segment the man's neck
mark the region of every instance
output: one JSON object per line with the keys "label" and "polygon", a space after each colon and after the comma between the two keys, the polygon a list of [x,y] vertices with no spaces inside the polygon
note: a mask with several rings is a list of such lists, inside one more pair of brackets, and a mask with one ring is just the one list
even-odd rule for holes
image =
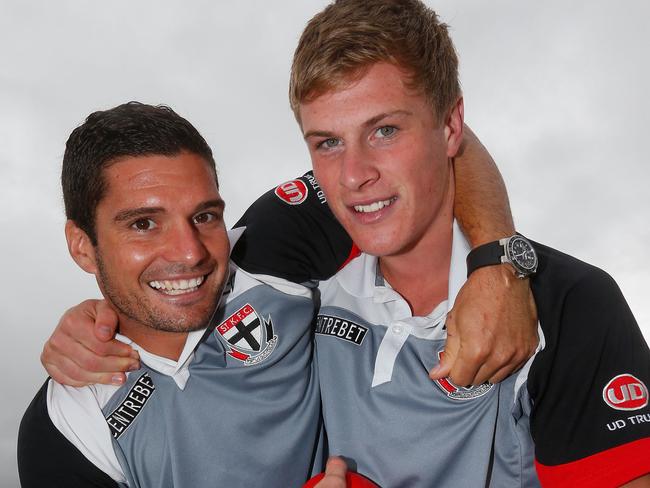
{"label": "man's neck", "polygon": [[183,350],[188,336],[188,332],[171,332],[158,330],[141,324],[124,317],[120,313],[120,334],[126,336],[150,353],[176,361],[178,361]]}
{"label": "man's neck", "polygon": [[412,249],[398,255],[379,258],[380,269],[384,277],[390,284],[409,304],[414,316],[424,316],[431,312],[438,304],[448,297],[448,283],[452,249],[453,225],[453,205],[448,205],[432,225],[431,231],[426,234]]}

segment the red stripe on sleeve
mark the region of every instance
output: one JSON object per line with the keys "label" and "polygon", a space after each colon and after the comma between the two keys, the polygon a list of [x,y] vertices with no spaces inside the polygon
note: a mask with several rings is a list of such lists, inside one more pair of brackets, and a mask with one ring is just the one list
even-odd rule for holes
{"label": "red stripe on sleeve", "polygon": [[575,488],[579,487],[604,488],[618,487],[623,484],[650,473],[650,438],[645,438],[610,449],[573,462],[552,466],[548,466],[535,461],[536,470],[542,486],[555,488],[570,487]]}

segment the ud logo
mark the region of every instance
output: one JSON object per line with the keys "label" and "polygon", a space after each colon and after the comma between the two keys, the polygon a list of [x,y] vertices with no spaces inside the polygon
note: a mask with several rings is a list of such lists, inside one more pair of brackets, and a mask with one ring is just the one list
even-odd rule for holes
{"label": "ud logo", "polygon": [[221,323],[216,329],[216,333],[226,340],[230,348],[229,355],[247,365],[254,365],[266,359],[273,351],[277,345],[278,337],[274,334],[272,320],[270,314],[266,319],[262,319],[251,305],[247,303]]}
{"label": "ud logo", "polygon": [[[444,393],[452,400],[463,401],[469,400],[483,396],[492,389],[493,384],[486,382],[478,386],[462,387],[457,386],[448,378],[442,378],[444,379],[435,380],[435,382]],[[439,351],[438,356],[439,360],[442,359],[444,351]]]}
{"label": "ud logo", "polygon": [[611,379],[603,389],[603,399],[607,405],[614,409],[628,411],[641,409],[648,405],[648,390],[645,384],[641,380],[630,374],[620,374]]}
{"label": "ud logo", "polygon": [[308,191],[306,184],[300,179],[290,181],[286,182],[276,187],[275,192],[276,196],[277,196],[286,203],[292,205],[298,205],[302,203],[307,199]]}

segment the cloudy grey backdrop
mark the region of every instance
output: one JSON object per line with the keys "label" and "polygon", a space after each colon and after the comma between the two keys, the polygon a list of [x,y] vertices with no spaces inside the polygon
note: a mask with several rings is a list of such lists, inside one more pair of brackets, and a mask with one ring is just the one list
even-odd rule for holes
{"label": "cloudy grey backdrop", "polygon": [[[289,109],[286,95],[290,58],[304,23],[326,2],[321,0],[220,2],[121,1],[117,2],[0,0],[0,253],[4,278],[0,280],[0,321],[5,335],[0,347],[3,398],[0,404],[0,486],[16,486],[15,441],[20,414],[45,376],[37,360],[43,343],[63,310],[84,298],[98,295],[93,280],[77,269],[67,255],[63,234],[63,215],[58,180],[61,159],[67,134],[91,111],[134,99],[150,103],[167,103],[192,121],[212,144],[220,170],[228,223],[233,223],[251,201],[264,190],[307,169],[307,153]],[[618,280],[648,340],[650,333],[650,309],[647,283],[650,204],[648,156],[650,63],[648,59],[650,3],[645,0],[504,1],[442,0],[430,3],[450,25],[461,59],[467,121],[491,150],[508,184],[519,231],[603,267]]]}

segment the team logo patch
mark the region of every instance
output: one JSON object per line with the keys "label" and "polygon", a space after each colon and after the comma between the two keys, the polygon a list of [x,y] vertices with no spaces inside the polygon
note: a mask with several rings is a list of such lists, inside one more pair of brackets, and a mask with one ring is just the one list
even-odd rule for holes
{"label": "team logo patch", "polygon": [[630,374],[620,374],[611,379],[603,389],[603,399],[607,405],[614,409],[628,411],[641,409],[647,406],[649,397],[648,389],[642,381]]}
{"label": "team logo patch", "polygon": [[[480,397],[484,395],[491,390],[494,385],[488,382],[482,384],[477,386],[463,387],[458,386],[452,382],[449,378],[444,378],[434,381],[438,386],[450,399],[460,401],[465,401]],[[442,359],[444,351],[439,351],[438,356],[439,360]]]}
{"label": "team logo patch", "polygon": [[122,402],[106,419],[106,421],[113,437],[117,439],[123,434],[136,417],[142,410],[146,403],[153,394],[155,390],[154,384],[148,373],[144,373],[138,379],[129,391],[126,397]]}
{"label": "team logo patch", "polygon": [[278,337],[274,334],[272,320],[270,315],[264,320],[251,305],[247,303],[225,320],[217,327],[215,332],[228,342],[230,349],[227,354],[247,365],[257,364],[268,358],[277,345]]}
{"label": "team logo patch", "polygon": [[279,197],[284,202],[291,205],[298,205],[302,203],[307,199],[308,191],[306,184],[301,179],[296,179],[284,183],[276,187],[275,191],[275,195]]}

